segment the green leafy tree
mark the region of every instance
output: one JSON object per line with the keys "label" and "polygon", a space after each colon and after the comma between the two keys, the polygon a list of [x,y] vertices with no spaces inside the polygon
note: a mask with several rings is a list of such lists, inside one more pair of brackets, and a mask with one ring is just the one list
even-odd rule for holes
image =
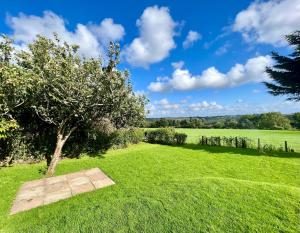
{"label": "green leafy tree", "polygon": [[282,56],[275,52],[272,53],[272,58],[277,62],[272,68],[267,66],[266,70],[273,82],[263,82],[269,89],[269,93],[276,96],[281,95],[286,95],[289,97],[286,99],[291,100],[300,101],[300,30],[286,36],[286,39],[290,45],[296,50],[289,56]]}
{"label": "green leafy tree", "polygon": [[282,130],[286,130],[291,129],[291,127],[290,120],[286,117],[281,114],[282,113],[276,112],[271,112],[269,113],[261,114],[258,121],[258,128],[263,129]]}
{"label": "green leafy tree", "polygon": [[237,128],[238,122],[234,119],[227,119],[225,122],[224,127],[227,128],[231,128],[232,129]]}
{"label": "green leafy tree", "polygon": [[[83,125],[87,127],[96,121],[103,118],[108,119],[118,128],[135,125],[143,119],[145,115],[144,109],[146,102],[145,97],[135,95],[132,90],[132,86],[129,80],[129,72],[125,71],[119,71],[117,68],[119,61],[120,50],[118,45],[111,42],[108,53],[109,60],[105,67],[100,59],[85,59],[80,57],[77,52],[78,46],[68,44],[59,40],[56,34],[54,40],[39,36],[34,42],[28,45],[28,51],[23,51],[17,54],[15,67],[22,72],[20,75],[22,82],[28,82],[29,76],[33,85],[26,89],[22,100],[17,94],[20,90],[20,85],[13,85],[12,90],[15,99],[25,103],[22,107],[31,109],[41,121],[45,122],[54,129],[56,136],[56,145],[47,173],[48,176],[52,176],[61,157],[63,147],[73,132]],[[8,75],[14,81],[19,79],[15,75]],[[5,93],[4,96],[8,95],[10,93]],[[12,65],[10,62],[7,67]]]}
{"label": "green leafy tree", "polygon": [[295,113],[290,116],[291,124],[294,128],[299,129],[300,129],[300,112],[296,112],[298,113]]}
{"label": "green leafy tree", "polygon": [[8,120],[14,120],[13,114],[14,110],[23,105],[26,101],[26,96],[33,84],[30,73],[25,71],[15,64],[15,60],[13,60],[14,53],[13,52],[12,40],[3,34],[2,38],[2,42],[0,42],[0,104],[0,118]]}

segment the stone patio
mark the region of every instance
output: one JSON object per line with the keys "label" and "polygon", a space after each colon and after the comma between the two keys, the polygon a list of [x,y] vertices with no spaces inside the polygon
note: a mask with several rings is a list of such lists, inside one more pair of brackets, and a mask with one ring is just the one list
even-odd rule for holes
{"label": "stone patio", "polygon": [[49,204],[60,200],[69,198],[73,196],[81,193],[88,192],[108,186],[115,184],[112,180],[108,177],[98,168],[94,168],[89,170],[85,170],[60,176],[53,177],[36,180],[27,182],[22,185],[18,193],[11,209],[10,214],[13,214],[40,206]]}

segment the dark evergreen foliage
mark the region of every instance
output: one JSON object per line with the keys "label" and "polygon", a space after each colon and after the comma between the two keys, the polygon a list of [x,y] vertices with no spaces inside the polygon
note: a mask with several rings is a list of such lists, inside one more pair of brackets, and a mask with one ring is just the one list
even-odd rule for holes
{"label": "dark evergreen foliage", "polygon": [[289,44],[294,47],[294,52],[288,56],[282,56],[275,52],[272,52],[272,57],[277,63],[272,67],[267,67],[266,70],[273,82],[263,82],[269,89],[269,93],[275,96],[282,95],[286,95],[288,100],[300,101],[300,30],[286,36],[286,39]]}

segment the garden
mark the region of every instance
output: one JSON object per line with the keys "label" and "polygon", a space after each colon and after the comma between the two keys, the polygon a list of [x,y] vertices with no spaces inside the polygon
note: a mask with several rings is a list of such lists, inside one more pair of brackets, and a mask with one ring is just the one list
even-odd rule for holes
{"label": "garden", "polygon": [[[77,54],[78,46],[64,42],[55,34],[53,39],[39,36],[28,46],[28,50],[19,51],[14,48],[12,40],[4,35],[0,43],[0,118],[0,232],[297,232],[300,227],[299,217],[300,207],[299,199],[300,189],[300,147],[297,114],[292,116],[293,122],[278,113],[272,113],[257,117],[258,126],[262,126],[261,122],[270,123],[269,118],[275,116],[276,122],[270,126],[274,130],[251,129],[213,129],[169,127],[154,124],[155,128],[145,128],[147,97],[134,93],[128,71],[119,70],[120,49],[118,44],[110,43],[107,62],[97,59],[82,58]],[[16,213],[11,212],[13,203],[18,202],[19,190],[29,181],[47,182],[54,178],[68,177],[90,169],[99,171],[98,176],[104,176],[111,181],[111,185],[80,193],[71,197]],[[284,126],[279,124],[284,117]],[[224,126],[229,127],[228,121]]]}

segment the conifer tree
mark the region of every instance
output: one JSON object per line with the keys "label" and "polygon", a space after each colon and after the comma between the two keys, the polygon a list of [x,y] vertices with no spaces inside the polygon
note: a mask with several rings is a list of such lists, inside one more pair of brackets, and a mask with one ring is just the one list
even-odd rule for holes
{"label": "conifer tree", "polygon": [[300,101],[300,31],[296,31],[291,34],[286,36],[287,42],[294,48],[294,52],[288,56],[282,56],[275,52],[272,52],[272,57],[277,63],[272,67],[267,67],[266,71],[269,75],[272,81],[263,83],[269,88],[269,93],[275,96],[282,95],[286,95],[288,100]]}

